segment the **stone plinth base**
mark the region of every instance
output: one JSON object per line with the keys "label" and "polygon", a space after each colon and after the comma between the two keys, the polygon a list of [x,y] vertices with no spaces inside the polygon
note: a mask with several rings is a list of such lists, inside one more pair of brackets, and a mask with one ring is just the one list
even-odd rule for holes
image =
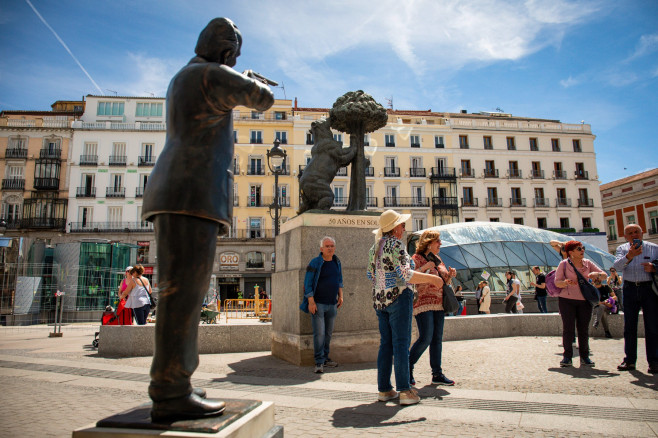
{"label": "stone plinth base", "polygon": [[151,402],[104,419],[93,425],[73,431],[72,438],[128,438],[150,436],[181,437],[229,437],[233,438],[244,437],[283,437],[283,429],[274,425],[274,404],[270,402],[263,402],[251,400],[226,400],[226,409],[222,415],[203,419],[179,421],[171,423],[153,423],[150,418]]}
{"label": "stone plinth base", "polygon": [[366,275],[369,248],[374,244],[373,229],[377,228],[380,213],[361,212],[309,211],[286,222],[282,227],[282,232],[276,239],[276,271],[272,276],[272,355],[297,365],[314,365],[311,315],[300,311],[299,306],[303,298],[303,284],[308,262],[320,254],[320,241],[325,235],[336,239],[336,255],[341,261],[343,276],[344,305],[338,310],[331,342],[330,359],[344,363],[370,362],[376,360],[379,343],[378,323],[372,302],[372,285]]}

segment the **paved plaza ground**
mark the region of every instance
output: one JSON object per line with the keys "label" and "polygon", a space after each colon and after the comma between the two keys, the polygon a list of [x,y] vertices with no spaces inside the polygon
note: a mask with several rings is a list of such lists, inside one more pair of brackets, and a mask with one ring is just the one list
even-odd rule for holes
{"label": "paved plaza ground", "polygon": [[[420,360],[415,374],[422,399],[421,404],[401,408],[397,402],[381,403],[376,401],[376,367],[374,363],[344,364],[321,375],[314,374],[311,367],[298,367],[272,357],[268,352],[203,355],[193,384],[207,388],[209,397],[269,400],[275,403],[276,424],[284,426],[285,437],[422,436],[658,436],[658,376],[648,374],[643,339],[639,340],[638,371],[620,373],[615,368],[623,357],[623,339],[591,339],[595,368],[579,368],[577,359],[573,368],[559,368],[561,338],[553,337],[517,337],[479,340],[444,342],[443,367],[446,375],[458,382],[454,387],[431,387],[427,352]],[[81,324],[63,327],[63,338],[48,338],[49,327],[0,327],[0,437],[70,437],[73,430],[90,424],[104,417],[146,402],[150,357],[113,359],[100,358],[90,344],[98,326]]]}

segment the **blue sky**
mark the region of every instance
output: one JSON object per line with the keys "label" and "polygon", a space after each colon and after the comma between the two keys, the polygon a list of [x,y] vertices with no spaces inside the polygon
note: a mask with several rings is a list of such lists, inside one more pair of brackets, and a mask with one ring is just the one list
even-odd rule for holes
{"label": "blue sky", "polygon": [[72,0],[5,0],[0,3],[0,110],[48,110],[55,100],[77,100],[88,94],[143,96],[164,96],[170,78],[191,58],[199,31],[215,16],[231,17],[243,33],[244,43],[236,70],[253,69],[285,86],[274,90],[277,98],[297,99],[302,107],[330,107],[337,98],[349,90],[363,89],[385,106],[392,97],[394,108],[456,112],[465,108],[470,112],[502,110],[519,116],[557,119],[567,123],[590,123],[595,136],[599,180],[605,183],[658,166],[655,126],[658,113],[658,0],[592,1],[532,0],[523,1],[403,0],[274,1],[260,0],[139,0],[88,1]]}

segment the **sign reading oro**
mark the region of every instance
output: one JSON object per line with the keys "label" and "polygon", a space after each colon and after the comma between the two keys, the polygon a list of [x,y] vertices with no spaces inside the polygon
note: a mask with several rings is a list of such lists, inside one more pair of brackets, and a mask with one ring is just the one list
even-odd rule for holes
{"label": "sign reading oro", "polygon": [[239,254],[232,252],[227,252],[220,254],[219,258],[220,266],[220,270],[238,270],[239,258]]}

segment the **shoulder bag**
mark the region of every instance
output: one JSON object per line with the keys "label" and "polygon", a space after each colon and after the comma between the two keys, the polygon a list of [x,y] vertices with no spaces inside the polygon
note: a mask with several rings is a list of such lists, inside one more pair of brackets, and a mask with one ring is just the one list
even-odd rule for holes
{"label": "shoulder bag", "polygon": [[[456,297],[451,285],[444,280],[443,289],[442,287],[443,297],[443,305],[445,313],[452,313],[456,312],[459,308],[459,303]],[[434,262],[437,267],[442,263],[441,259],[436,256],[430,252],[426,258],[430,261]]]}
{"label": "shoulder bag", "polygon": [[157,305],[157,299],[153,296],[151,292],[144,284],[141,279],[138,278],[139,281],[142,286],[147,291],[149,300],[150,300],[150,304],[151,308],[155,308]]}
{"label": "shoulder bag", "polygon": [[549,296],[554,297],[558,297],[563,290],[555,285],[555,281],[556,269],[553,269],[545,275],[545,279],[546,291]]}
{"label": "shoulder bag", "polygon": [[585,299],[594,305],[598,305],[600,302],[600,295],[598,289],[594,286],[588,282],[588,281],[575,267],[570,259],[567,259],[569,263],[574,270],[576,274],[578,279],[578,283],[581,293]]}

